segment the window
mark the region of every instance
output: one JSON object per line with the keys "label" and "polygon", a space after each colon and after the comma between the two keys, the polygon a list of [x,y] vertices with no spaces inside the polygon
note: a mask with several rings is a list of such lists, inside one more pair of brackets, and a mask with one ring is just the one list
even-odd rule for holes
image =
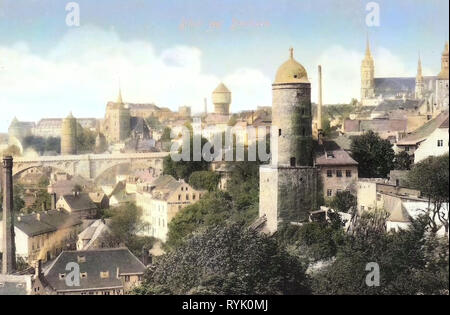
{"label": "window", "polygon": [[61,280],[65,279],[66,274],[64,273],[60,273],[59,276],[60,281]]}
{"label": "window", "polygon": [[342,177],[342,171],[340,170],[336,170],[336,176],[338,177]]}
{"label": "window", "polygon": [[327,177],[332,177],[332,170],[327,170]]}
{"label": "window", "polygon": [[376,201],[381,201],[381,194],[377,194],[376,199],[378,200]]}
{"label": "window", "polygon": [[327,196],[330,197],[332,196],[332,191],[333,190],[329,189],[327,191]]}
{"label": "window", "polygon": [[192,196],[193,201],[194,200],[196,199],[196,195],[194,193]]}
{"label": "window", "polygon": [[363,206],[361,206],[361,211],[364,211],[365,209],[365,207]]}
{"label": "window", "polygon": [[86,262],[86,260],[85,256],[77,256],[77,259],[78,263],[82,263]]}
{"label": "window", "polygon": [[186,194],[186,200],[189,200],[189,194]]}
{"label": "window", "polygon": [[290,166],[294,167],[296,163],[296,158],[295,157],[291,157],[290,160]]}
{"label": "window", "polygon": [[279,136],[283,135],[282,134],[282,133],[281,129],[277,130],[279,131]]}
{"label": "window", "polygon": [[405,151],[408,152],[409,152],[409,148],[410,150],[409,146],[405,146]]}
{"label": "window", "polygon": [[443,140],[437,140],[437,146],[439,147],[443,147]]}
{"label": "window", "polygon": [[346,170],[346,177],[352,177],[352,173],[351,170]]}
{"label": "window", "polygon": [[80,274],[80,278],[82,278],[82,279],[87,277],[87,273],[85,272],[81,273]]}
{"label": "window", "polygon": [[100,278],[105,279],[105,278],[109,278],[109,271],[102,272],[101,270],[100,274]]}
{"label": "window", "polygon": [[178,200],[181,200],[181,194],[178,195]]}
{"label": "window", "polygon": [[125,282],[129,282],[130,281],[130,277],[131,276],[127,275],[125,277]]}

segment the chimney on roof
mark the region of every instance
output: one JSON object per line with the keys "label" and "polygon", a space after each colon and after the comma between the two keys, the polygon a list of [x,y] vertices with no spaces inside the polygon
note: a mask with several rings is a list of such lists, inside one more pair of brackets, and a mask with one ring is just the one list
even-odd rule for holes
{"label": "chimney on roof", "polygon": [[36,219],[39,221],[41,221],[41,214],[39,213],[36,214]]}

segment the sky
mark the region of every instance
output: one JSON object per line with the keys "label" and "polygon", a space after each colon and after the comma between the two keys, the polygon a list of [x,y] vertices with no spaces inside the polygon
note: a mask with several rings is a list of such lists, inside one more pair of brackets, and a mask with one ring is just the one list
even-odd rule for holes
{"label": "sky", "polygon": [[[312,87],[312,101],[317,100],[317,66],[322,64],[324,99],[325,104],[347,103],[353,98],[359,98],[360,80],[360,64],[364,54],[367,33],[375,60],[375,76],[415,76],[419,51],[422,59],[424,75],[436,75],[440,69],[440,57],[449,34],[449,2],[445,0],[385,0],[381,1],[347,0],[75,0],[79,7],[79,26],[66,24],[67,16],[74,11],[65,9],[70,0],[0,0],[0,132],[5,132],[14,116],[23,121],[36,121],[44,117],[65,117],[71,110],[76,117],[103,117],[106,103],[117,98],[119,81],[125,102],[153,103],[176,110],[182,105],[191,106],[193,112],[203,111],[203,98],[208,98],[209,111],[213,108],[210,97],[213,90],[222,80],[232,92],[232,112],[271,105],[271,87],[277,68],[289,57],[289,48],[293,46],[295,58],[306,68]],[[379,22],[368,26],[366,18],[375,11],[366,7],[369,2],[375,2],[379,9]]]}

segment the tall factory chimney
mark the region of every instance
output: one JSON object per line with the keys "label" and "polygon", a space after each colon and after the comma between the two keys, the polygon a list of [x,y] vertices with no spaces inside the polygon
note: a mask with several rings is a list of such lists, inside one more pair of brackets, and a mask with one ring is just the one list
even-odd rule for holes
{"label": "tall factory chimney", "polygon": [[322,69],[320,64],[318,67],[318,70],[319,81],[318,88],[319,92],[318,99],[317,116],[317,120],[318,138],[319,144],[322,144],[323,140],[322,125],[322,108],[323,104],[322,97]]}
{"label": "tall factory chimney", "polygon": [[2,245],[3,249],[2,270],[2,274],[12,274],[16,269],[15,243],[14,230],[13,196],[13,182],[12,175],[13,159],[10,155],[3,157],[3,168],[2,172],[3,188],[3,222],[2,220],[3,228],[3,240]]}

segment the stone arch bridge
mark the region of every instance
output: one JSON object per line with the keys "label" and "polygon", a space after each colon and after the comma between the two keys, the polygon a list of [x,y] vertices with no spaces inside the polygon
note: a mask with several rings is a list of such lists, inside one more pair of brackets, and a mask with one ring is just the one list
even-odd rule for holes
{"label": "stone arch bridge", "polygon": [[170,152],[153,152],[151,153],[99,154],[73,155],[47,156],[42,156],[30,158],[22,157],[14,158],[13,171],[13,177],[32,168],[36,168],[49,167],[53,169],[65,172],[70,175],[80,175],[87,179],[95,180],[105,172],[113,167],[120,165],[128,164],[134,169],[154,168],[158,174],[163,171],[163,160]]}

